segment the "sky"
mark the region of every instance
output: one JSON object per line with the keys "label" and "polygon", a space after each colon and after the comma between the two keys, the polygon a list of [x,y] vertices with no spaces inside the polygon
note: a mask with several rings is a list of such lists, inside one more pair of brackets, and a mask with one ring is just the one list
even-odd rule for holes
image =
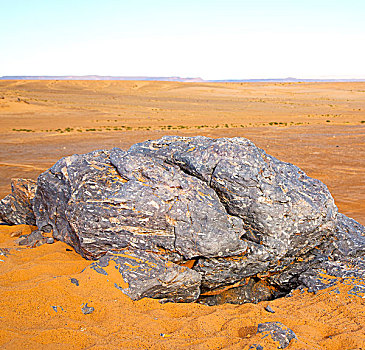
{"label": "sky", "polygon": [[365,79],[365,0],[143,0],[0,0],[0,76],[9,75],[84,75],[200,77],[204,79],[243,79],[284,78],[288,77],[320,79],[334,78],[343,79]]}

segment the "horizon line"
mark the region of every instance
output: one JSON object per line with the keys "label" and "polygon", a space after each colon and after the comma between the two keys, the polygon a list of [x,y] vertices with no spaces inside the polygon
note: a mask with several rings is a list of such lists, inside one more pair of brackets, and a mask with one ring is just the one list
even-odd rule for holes
{"label": "horizon line", "polygon": [[279,78],[254,78],[212,79],[204,79],[200,77],[191,77],[169,76],[124,76],[102,75],[18,75],[20,76],[12,75],[0,76],[0,80],[92,80],[99,81],[106,80],[133,81],[160,81],[183,82],[365,82],[365,78],[297,78],[293,77]]}

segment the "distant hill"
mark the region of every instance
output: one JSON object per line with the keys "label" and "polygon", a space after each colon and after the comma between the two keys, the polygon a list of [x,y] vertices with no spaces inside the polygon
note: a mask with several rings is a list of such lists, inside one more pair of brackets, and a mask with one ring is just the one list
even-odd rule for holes
{"label": "distant hill", "polygon": [[199,77],[195,78],[187,77],[188,78],[176,77],[159,77],[137,76],[103,76],[95,75],[75,76],[72,75],[68,76],[4,76],[0,77],[0,80],[115,80],[128,81],[132,80],[137,81],[163,81],[186,82],[258,82],[364,82],[365,78],[363,79],[301,79],[289,77],[287,78],[279,78],[257,79],[233,79],[211,80],[205,80]]}
{"label": "distant hill", "polygon": [[0,77],[0,80],[125,80],[148,81],[167,81],[190,82],[203,82],[204,80],[200,78],[196,78],[166,77],[158,77],[136,76],[109,76],[89,75],[84,76],[4,76]]}
{"label": "distant hill", "polygon": [[236,79],[214,80],[209,80],[209,82],[364,82],[365,78],[363,79],[300,79],[289,77],[287,78],[279,78],[257,79]]}

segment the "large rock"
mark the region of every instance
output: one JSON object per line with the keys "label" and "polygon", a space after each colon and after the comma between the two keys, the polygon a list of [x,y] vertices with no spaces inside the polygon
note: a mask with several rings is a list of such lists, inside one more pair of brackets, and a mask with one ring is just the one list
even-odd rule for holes
{"label": "large rock", "polygon": [[26,179],[21,179],[15,178],[11,180],[11,184],[12,194],[8,195],[0,201],[0,219],[6,223],[11,224],[22,224],[35,225],[36,221],[33,210],[31,202],[35,196],[36,188],[36,183],[34,180]]}
{"label": "large rock", "polygon": [[237,223],[242,225],[241,220],[230,217],[215,192],[206,183],[195,177],[186,174],[177,167],[150,157],[136,156],[114,148],[111,152],[99,151],[84,155],[74,155],[60,160],[51,169],[39,176],[37,193],[34,202],[34,209],[37,219],[37,226],[41,228],[47,225],[52,225],[55,238],[70,244],[86,258],[97,258],[109,251],[116,250],[129,246],[134,248],[148,250],[158,253],[162,251],[170,256],[170,260],[177,261],[199,256],[216,257],[243,253],[248,246],[241,238],[244,232],[236,227]]}
{"label": "large rock", "polygon": [[[136,258],[158,260],[156,267],[151,273],[141,267],[135,275],[120,267],[120,272],[128,281],[129,288],[122,288],[125,293],[136,299],[147,296],[176,301],[189,301],[196,300],[209,305],[225,302],[239,303],[266,300],[280,296],[299,286],[313,288],[318,271],[332,260],[341,265],[349,255],[361,260],[364,253],[364,227],[338,212],[333,199],[324,183],[309,177],[294,165],[277,160],[244,138],[232,138],[212,139],[204,137],[164,137],[159,140],[136,144],[127,151],[116,148],[109,151],[96,151],[82,155],[75,155],[61,159],[51,168],[38,177],[36,193],[32,203],[38,229],[48,231],[52,228],[54,237],[71,245],[87,259],[100,259],[96,266],[105,260],[118,262],[119,266],[126,265],[120,254],[128,250]],[[174,274],[182,284],[171,284],[169,278]],[[170,263],[168,272],[163,267],[166,261]],[[358,271],[362,268],[359,262]]]}
{"label": "large rock", "polygon": [[180,137],[165,137],[159,140],[146,142],[132,146],[128,153],[133,154],[141,154],[162,159],[166,163],[176,164],[186,173],[201,179],[215,191],[229,214],[242,219],[245,231],[244,238],[266,248],[275,269],[279,260],[282,265],[288,265],[296,255],[305,253],[316,246],[335,229],[337,210],[333,199],[326,186],[318,180],[310,178],[302,171],[294,165],[280,161],[264,152],[247,139],[241,138],[225,138],[213,140],[205,137],[186,138]]}

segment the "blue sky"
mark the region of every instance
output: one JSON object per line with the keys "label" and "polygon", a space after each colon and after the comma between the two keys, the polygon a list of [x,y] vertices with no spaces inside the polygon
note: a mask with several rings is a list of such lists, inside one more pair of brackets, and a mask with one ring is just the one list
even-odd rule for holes
{"label": "blue sky", "polygon": [[0,75],[83,75],[90,74],[200,77],[208,79],[251,78],[283,78],[287,77],[308,78],[365,78],[365,0],[219,0],[171,1],[137,0],[122,1],[110,0],[0,0]]}

